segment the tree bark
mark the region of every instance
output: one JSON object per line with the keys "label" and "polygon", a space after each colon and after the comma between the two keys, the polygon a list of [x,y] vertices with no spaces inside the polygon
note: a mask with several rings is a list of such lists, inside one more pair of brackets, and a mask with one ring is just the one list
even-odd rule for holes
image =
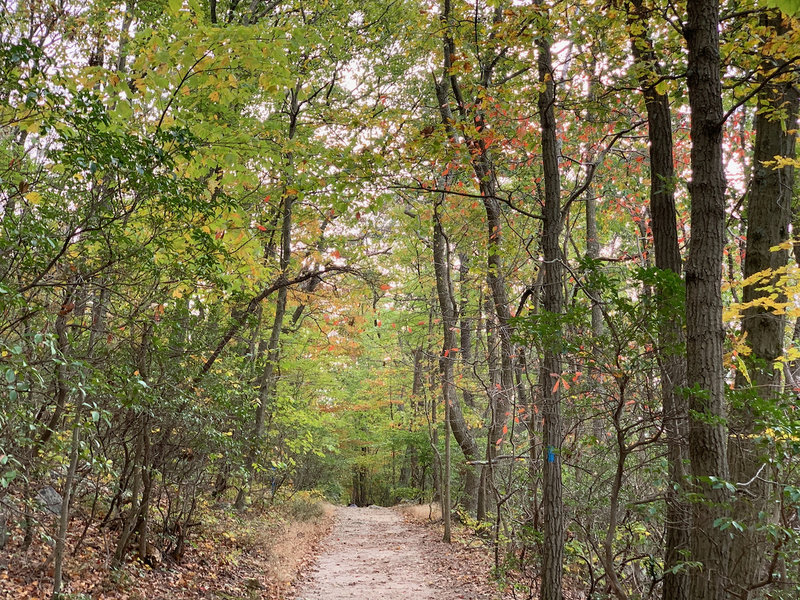
{"label": "tree bark", "polygon": [[[735,536],[732,542],[729,571],[731,575],[732,593],[743,600],[747,600],[752,584],[765,580],[769,553],[767,536],[758,530],[760,513],[773,514],[769,499],[774,492],[765,480],[756,476],[765,461],[754,439],[760,414],[757,406],[774,400],[781,390],[781,369],[776,367],[776,360],[782,355],[786,324],[785,316],[762,306],[755,306],[744,310],[741,328],[751,352],[746,359],[750,381],[741,373],[737,374],[737,388],[745,394],[731,408],[728,454],[732,480],[736,482],[750,482],[734,504],[733,518],[745,528],[744,533]],[[746,304],[770,295],[774,291],[761,289],[766,285],[774,285],[778,277],[775,272],[786,265],[789,257],[788,249],[771,251],[789,238],[794,180],[793,166],[789,165],[777,169],[767,164],[778,156],[794,159],[798,106],[798,94],[793,80],[778,81],[765,85],[759,95],[755,124],[756,135],[754,147],[752,185],[747,204],[747,229],[743,275],[745,279],[761,271],[770,271],[773,275],[744,288],[742,301]],[[787,30],[780,13],[766,13],[760,23],[775,35],[785,34]],[[765,75],[783,65],[781,60],[764,55],[761,69]],[[785,303],[785,295],[781,293],[776,301]]]}
{"label": "tree bark", "polygon": [[[685,340],[681,323],[665,310],[676,290],[666,282],[659,286],[658,295],[662,310],[658,334],[659,342],[662,409],[666,438],[669,474],[669,482],[666,492],[666,507],[663,600],[689,600],[689,586],[688,571],[684,568],[675,568],[688,557],[691,510],[684,495],[686,471],[685,464],[688,457],[688,413],[686,399],[679,390],[686,386],[686,368],[680,352]],[[658,91],[660,76],[657,57],[648,34],[649,28],[648,12],[641,0],[632,0],[628,14],[633,56],[640,69],[639,83],[647,112],[650,167],[650,182],[649,203],[656,267],[676,274],[676,280],[681,276],[682,264],[677,233],[677,217],[675,203],[675,182],[671,115],[668,96]]]}
{"label": "tree bark", "polygon": [[445,452],[443,473],[442,500],[442,510],[444,526],[444,541],[449,543],[451,539],[450,498],[450,421],[454,405],[457,400],[453,383],[454,367],[454,359],[451,355],[456,342],[457,319],[455,301],[453,296],[448,252],[439,214],[441,199],[434,204],[434,223],[433,248],[437,295],[442,316],[443,336],[443,347],[439,360],[442,394],[445,411]]}
{"label": "tree bark", "polygon": [[[562,496],[562,420],[560,403],[561,353],[559,348],[548,344],[544,350],[540,373],[543,437],[542,476],[544,536],[542,564],[541,600],[561,600],[564,552],[564,520]],[[559,241],[561,226],[560,176],[558,161],[558,145],[554,106],[555,88],[549,33],[541,31],[537,42],[539,82],[543,87],[538,99],[538,109],[541,126],[543,176],[545,194],[543,212],[543,309],[552,318],[558,318],[563,309],[562,268]]]}
{"label": "tree bark", "polygon": [[717,0],[688,0],[688,20],[684,33],[688,48],[688,85],[691,122],[691,179],[689,186],[691,201],[691,238],[686,271],[686,308],[687,370],[689,421],[689,452],[694,491],[703,497],[692,505],[692,528],[690,534],[691,560],[702,563],[702,568],[691,569],[689,596],[694,600],[724,600],[728,577],[727,573],[730,542],[728,532],[720,529],[717,519],[726,517],[729,498],[725,485],[718,483],[729,479],[723,365],[723,337],[721,282],[724,244],[725,200],[726,183],[722,158],[723,109],[720,70],[719,27],[719,5]]}

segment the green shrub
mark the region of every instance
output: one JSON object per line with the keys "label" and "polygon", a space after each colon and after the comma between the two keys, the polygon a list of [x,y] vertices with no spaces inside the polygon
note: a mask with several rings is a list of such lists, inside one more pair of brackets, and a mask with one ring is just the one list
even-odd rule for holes
{"label": "green shrub", "polygon": [[294,520],[300,521],[304,522],[321,518],[324,514],[323,500],[318,492],[301,491],[291,497],[287,501],[286,507],[288,516]]}

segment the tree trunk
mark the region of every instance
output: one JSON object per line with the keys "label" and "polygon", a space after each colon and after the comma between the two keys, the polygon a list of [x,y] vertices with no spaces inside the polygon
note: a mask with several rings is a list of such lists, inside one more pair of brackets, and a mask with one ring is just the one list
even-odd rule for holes
{"label": "tree trunk", "polygon": [[717,521],[728,514],[726,505],[730,498],[724,487],[713,480],[729,480],[724,400],[723,337],[721,282],[724,244],[725,202],[726,183],[722,159],[723,108],[721,92],[719,38],[719,6],[717,0],[688,0],[688,21],[684,31],[688,48],[688,84],[691,119],[691,179],[689,186],[691,201],[691,238],[686,271],[686,306],[687,372],[689,420],[689,451],[694,490],[704,498],[693,503],[690,537],[691,560],[702,563],[702,568],[691,569],[689,597],[695,600],[725,600],[730,539],[728,532],[721,530]]}
{"label": "tree trunk", "polygon": [[[543,468],[542,479],[544,534],[542,564],[541,600],[561,600],[564,551],[564,519],[562,497],[562,421],[560,401],[561,354],[559,348],[548,345],[544,350],[540,373],[542,415],[543,419]],[[557,136],[554,107],[555,97],[555,86],[550,43],[547,32],[541,32],[537,42],[539,83],[544,87],[539,93],[538,109],[541,126],[543,177],[545,194],[543,212],[543,309],[554,318],[558,318],[563,309],[561,254],[559,244],[561,225],[560,181]]]}
{"label": "tree trunk", "polygon": [[[464,420],[463,413],[455,394],[454,375],[454,352],[461,351],[465,367],[471,351],[466,349],[466,357],[463,356],[464,348],[460,348],[456,332],[461,332],[462,344],[471,345],[468,321],[458,322],[458,308],[454,295],[450,270],[449,247],[439,219],[440,200],[435,205],[434,240],[434,262],[436,277],[437,294],[442,315],[444,337],[442,387],[444,393],[446,428],[451,430],[467,461],[473,461],[479,458],[478,447]],[[455,138],[452,128],[453,118],[449,106],[449,94],[451,90],[451,79],[447,76],[448,50],[450,41],[446,33],[443,43],[445,68],[440,82],[436,82],[435,89],[440,111],[440,118],[452,142]],[[479,497],[481,490],[480,479],[471,465],[467,465],[467,471],[465,479],[465,507],[472,515],[478,511]],[[463,279],[468,272],[468,266],[462,262],[461,279],[463,295]],[[449,3],[446,3],[443,17],[446,25],[449,15]],[[469,404],[472,399],[466,390],[464,394],[465,401]],[[449,485],[449,481],[445,480],[445,485]],[[448,386],[445,390],[445,379]],[[446,187],[446,179],[442,185]]]}
{"label": "tree trunk", "polygon": [[[749,482],[743,493],[736,496],[733,518],[746,528],[744,533],[735,536],[732,543],[729,569],[733,594],[744,600],[748,597],[750,586],[768,577],[766,570],[769,553],[767,536],[757,528],[764,524],[759,516],[763,513],[771,515],[770,498],[774,492],[764,478],[756,477],[765,460],[754,439],[760,414],[757,406],[773,401],[780,392],[782,374],[775,361],[782,355],[786,324],[785,317],[762,306],[754,306],[743,311],[742,329],[751,352],[747,359],[749,379],[738,373],[736,384],[744,395],[731,408],[729,450],[731,477],[734,482]],[[747,231],[743,274],[746,279],[759,272],[768,270],[773,273],[787,264],[788,250],[770,250],[788,240],[794,182],[793,166],[788,165],[778,169],[764,164],[778,156],[795,159],[795,130],[797,126],[798,96],[792,80],[766,84],[759,95],[755,123],[756,135],[754,148],[752,185],[747,204]],[[774,275],[744,288],[743,299],[745,304],[770,295],[774,291],[759,289],[766,285],[774,285],[778,277]],[[780,14],[770,13],[762,18],[762,25],[774,34],[781,35],[787,32]],[[782,63],[766,55],[762,61],[763,74],[768,75]],[[781,294],[775,301],[785,302],[785,295]]]}
{"label": "tree trunk", "polygon": [[[668,313],[669,300],[677,291],[665,281],[658,291],[658,300],[663,301],[659,330],[662,410],[666,437],[669,472],[669,482],[666,492],[666,507],[663,600],[688,600],[689,586],[688,571],[684,568],[674,569],[686,559],[689,548],[689,535],[691,524],[691,511],[684,494],[686,472],[685,465],[688,455],[688,411],[685,397],[678,391],[686,386],[686,368],[680,352],[685,340],[681,323]],[[650,166],[650,213],[654,244],[656,267],[676,274],[676,280],[681,276],[682,266],[677,234],[677,219],[674,194],[675,182],[671,117],[668,96],[656,90],[659,80],[658,60],[649,37],[649,18],[641,0],[633,0],[628,16],[632,41],[633,56],[640,69],[639,82],[647,111]]]}
{"label": "tree trunk", "polygon": [[[456,347],[457,318],[455,300],[453,295],[447,242],[441,224],[439,212],[441,201],[437,201],[434,206],[434,221],[433,248],[437,295],[442,316],[443,340],[442,352],[440,359],[441,387],[445,410],[445,450],[442,506],[444,525],[444,541],[451,542],[450,519],[450,449],[449,445],[450,429],[457,429],[450,426],[457,400],[453,381],[455,360],[452,349]],[[476,490],[469,490],[474,496]]]}
{"label": "tree trunk", "polygon": [[79,410],[75,417],[72,435],[72,444],[70,452],[70,461],[66,478],[59,519],[59,526],[54,553],[54,577],[52,599],[59,600],[63,597],[61,592],[63,579],[63,560],[65,553],[67,531],[68,529],[72,492],[80,451],[80,417]]}
{"label": "tree trunk", "polygon": [[[252,477],[253,468],[265,431],[267,409],[273,401],[277,385],[276,371],[280,357],[280,341],[283,330],[283,323],[287,308],[288,287],[284,286],[279,289],[270,337],[267,348],[265,365],[258,382],[259,390],[259,398],[253,428],[253,436],[245,467]],[[283,199],[283,211],[281,217],[281,227],[279,265],[281,277],[287,279],[291,256],[291,243],[293,207],[297,197],[296,192],[285,192]],[[289,112],[291,120],[287,138],[294,139],[299,111],[298,95],[299,91],[297,86],[289,92]],[[245,507],[245,490],[248,482],[244,482],[237,495],[234,506],[238,511]],[[287,152],[284,157],[290,169],[293,164],[293,155]],[[291,175],[284,188],[288,190],[291,183]]]}

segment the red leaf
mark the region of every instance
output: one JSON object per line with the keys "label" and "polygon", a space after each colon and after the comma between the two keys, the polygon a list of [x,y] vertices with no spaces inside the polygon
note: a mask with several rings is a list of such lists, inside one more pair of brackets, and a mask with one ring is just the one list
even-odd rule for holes
{"label": "red leaf", "polygon": [[392,288],[391,287],[389,284],[384,284],[380,286],[380,289],[383,291],[387,291]]}
{"label": "red leaf", "polygon": [[256,226],[258,230],[263,232],[267,231],[267,228],[260,224],[256,224]]}

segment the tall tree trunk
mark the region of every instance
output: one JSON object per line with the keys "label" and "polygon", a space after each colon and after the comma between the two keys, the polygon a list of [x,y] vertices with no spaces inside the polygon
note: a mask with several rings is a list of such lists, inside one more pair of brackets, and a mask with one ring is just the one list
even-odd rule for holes
{"label": "tall tree trunk", "polygon": [[442,508],[444,527],[444,541],[449,543],[451,539],[450,498],[450,429],[449,424],[453,407],[456,400],[453,378],[454,372],[454,360],[451,349],[455,347],[457,322],[455,302],[453,296],[449,260],[444,233],[441,226],[439,211],[441,199],[434,204],[434,225],[433,248],[437,295],[442,316],[443,336],[442,352],[439,359],[442,394],[445,411],[445,453],[443,469]]}
{"label": "tall tree trunk", "polygon": [[[460,321],[460,345],[459,349],[464,378],[469,380],[473,364],[472,343],[472,326],[475,318],[468,316],[469,298],[470,269],[469,262],[470,258],[468,254],[461,252],[459,256],[459,273],[460,303],[459,311]],[[485,487],[480,485],[483,467],[468,465],[465,477],[465,508],[471,515],[477,515],[478,505],[486,505],[478,499],[486,492]],[[474,397],[467,383],[463,388],[463,399],[465,407],[474,408]],[[475,459],[479,458],[479,451],[473,437],[464,423],[464,432],[472,441],[473,450]],[[465,451],[465,457],[468,461],[473,459],[468,457]],[[459,443],[464,453],[464,444]]]}
{"label": "tall tree trunk", "polygon": [[[491,442],[487,447],[487,458],[490,472],[499,446],[496,442],[501,439],[503,424],[515,390],[511,315],[506,288],[502,257],[502,230],[503,218],[497,194],[497,180],[489,145],[484,137],[487,125],[484,112],[479,108],[472,114],[468,112],[453,65],[457,50],[452,34],[456,27],[456,21],[452,13],[450,0],[444,0],[441,18],[444,33],[442,83],[436,86],[444,92],[437,95],[444,123],[451,141],[457,139],[453,127],[454,120],[450,108],[449,91],[453,94],[460,118],[464,121],[471,114],[470,122],[475,129],[476,135],[466,140],[471,157],[471,166],[479,183],[479,189],[487,217],[487,281],[492,296],[497,322],[497,331],[500,341],[500,389],[492,393],[490,400],[491,420],[488,433]],[[475,106],[480,106],[482,98],[491,86],[493,74],[497,61],[488,59],[481,65],[480,86]],[[492,21],[497,25],[503,18],[503,6],[500,2],[495,8]]]}
{"label": "tall tree trunk", "polygon": [[[467,461],[471,462],[478,459],[479,454],[477,445],[467,426],[457,397],[454,379],[454,369],[456,358],[454,349],[458,349],[458,318],[450,271],[450,260],[448,243],[441,224],[439,211],[440,203],[436,202],[435,209],[433,245],[437,295],[442,316],[443,344],[440,366],[442,392],[445,404],[445,414],[452,432]],[[474,513],[477,508],[477,502],[479,479],[469,464],[469,469],[465,483],[465,504],[469,511]],[[447,491],[447,477],[443,491]],[[447,457],[445,457],[445,470],[447,466]]]}
{"label": "tall tree trunk", "polygon": [[[280,356],[280,342],[287,308],[288,286],[283,286],[278,291],[272,327],[266,353],[266,361],[261,375],[258,380],[259,396],[253,428],[253,437],[247,463],[245,467],[252,475],[254,462],[265,431],[267,410],[274,398],[277,385],[276,372]],[[288,192],[292,184],[293,153],[287,152],[283,157],[290,173],[284,186],[283,209],[281,216],[279,267],[281,277],[287,280],[291,257],[291,241],[293,210],[297,197],[296,192]],[[290,121],[288,132],[288,139],[294,139],[300,110],[299,98],[300,84],[298,83],[288,94],[288,109]],[[238,493],[234,504],[236,509],[240,510],[244,508],[246,483],[244,483]]]}
{"label": "tall tree trunk", "polygon": [[[288,287],[282,287],[278,293],[270,336],[267,346],[265,364],[262,372],[258,379],[259,395],[253,427],[253,435],[246,467],[250,473],[265,432],[267,411],[274,398],[277,382],[276,371],[280,355],[280,342],[287,305]],[[280,264],[281,273],[285,275],[288,269],[290,259],[291,247],[292,210],[295,197],[288,194],[284,199],[284,209],[282,218]],[[238,493],[234,505],[237,510],[242,510],[245,505],[245,494],[246,484],[243,484]]]}
{"label": "tall tree trunk", "polygon": [[684,31],[688,49],[688,84],[691,119],[691,179],[689,186],[691,201],[691,238],[686,271],[686,308],[687,370],[689,421],[689,454],[695,491],[703,498],[693,503],[690,537],[691,560],[702,563],[702,568],[693,568],[690,574],[690,597],[694,600],[721,600],[725,598],[730,540],[728,532],[720,529],[717,519],[728,515],[726,505],[730,499],[724,485],[715,484],[711,478],[727,481],[729,477],[724,402],[723,337],[721,282],[724,244],[725,200],[726,183],[722,158],[723,111],[720,72],[719,29],[719,6],[717,0],[688,0],[688,21]]}
{"label": "tall tree trunk", "polygon": [[[782,375],[780,368],[776,368],[776,360],[782,355],[786,324],[784,315],[775,313],[762,306],[755,306],[744,310],[742,325],[745,341],[752,351],[747,358],[749,381],[740,373],[737,377],[737,386],[745,395],[732,406],[730,418],[729,460],[732,480],[736,482],[749,482],[743,493],[736,496],[733,518],[745,527],[745,532],[733,538],[729,569],[733,594],[744,600],[748,597],[751,586],[767,578],[768,539],[758,528],[761,513],[772,514],[769,501],[773,491],[764,478],[756,477],[765,462],[754,439],[757,430],[759,415],[758,406],[773,400],[780,391]],[[762,271],[776,271],[788,263],[788,250],[770,250],[788,239],[794,183],[793,167],[789,165],[777,169],[767,164],[778,156],[794,159],[798,106],[798,95],[793,79],[766,84],[759,95],[755,123],[756,135],[754,147],[752,185],[747,204],[747,228],[744,267],[744,279]],[[745,304],[770,295],[774,290],[759,289],[766,285],[774,285],[777,275],[766,280],[744,287],[743,300]],[[784,34],[788,31],[779,13],[769,13],[762,17],[761,24],[774,34]],[[782,66],[781,62],[765,55],[762,61],[763,74],[769,75],[773,69]],[[785,297],[778,297],[777,302],[785,301]]]}
{"label": "tall tree trunk", "polygon": [[[541,594],[542,600],[561,600],[564,550],[564,520],[562,496],[562,421],[560,399],[561,355],[559,348],[549,345],[545,348],[540,371],[541,399],[543,422],[543,469],[542,478],[544,531]],[[559,244],[561,225],[560,177],[558,161],[558,146],[554,106],[555,98],[555,86],[549,32],[541,31],[537,42],[539,83],[543,86],[538,99],[538,109],[541,126],[543,175],[545,193],[543,215],[543,309],[557,318],[563,310],[562,273],[561,254]]]}
{"label": "tall tree trunk", "polygon": [[[465,457],[468,462],[477,460],[479,456],[478,447],[464,420],[462,409],[456,398],[453,378],[455,357],[450,355],[460,346],[455,332],[460,331],[464,345],[471,345],[468,328],[464,321],[459,325],[458,318],[458,308],[454,295],[450,270],[449,248],[439,218],[439,209],[442,199],[435,204],[434,240],[434,262],[440,308],[442,313],[445,342],[445,365],[450,371],[448,376],[449,388],[445,396],[445,408],[446,428],[451,430]],[[443,43],[444,65],[441,82],[435,82],[435,89],[442,123],[451,141],[455,141],[455,134],[453,130],[453,117],[449,105],[449,95],[452,90],[452,79],[448,76],[449,50],[451,41],[447,33],[450,4],[446,1],[443,22],[446,26]],[[480,492],[482,488],[480,479],[471,465],[467,465],[467,473],[465,479],[465,507],[472,514],[478,512]],[[462,279],[468,272],[468,267],[460,272]],[[469,394],[465,392],[465,402],[470,400]],[[443,178],[442,187],[446,187],[447,179]],[[465,363],[470,354],[468,348]],[[463,354],[465,348],[460,348]],[[438,252],[443,253],[440,258]]]}
{"label": "tall tree trunk", "polygon": [[[680,351],[685,341],[681,323],[666,312],[660,320],[659,333],[662,409],[668,454],[669,482],[666,493],[666,507],[663,600],[689,600],[688,570],[676,566],[685,561],[689,546],[691,511],[683,491],[686,474],[685,464],[688,457],[688,411],[685,397],[678,391],[686,386],[686,367]],[[650,29],[648,14],[641,0],[632,0],[628,15],[634,59],[639,67],[639,81],[647,112],[650,167],[650,190],[649,197],[651,224],[653,234],[656,268],[677,274],[676,280],[681,276],[682,267],[677,231],[677,219],[674,194],[675,182],[671,117],[668,95],[659,92],[657,86],[660,80],[657,57],[647,33]],[[658,298],[666,309],[670,304],[670,297],[678,292],[668,281],[659,287]]]}

